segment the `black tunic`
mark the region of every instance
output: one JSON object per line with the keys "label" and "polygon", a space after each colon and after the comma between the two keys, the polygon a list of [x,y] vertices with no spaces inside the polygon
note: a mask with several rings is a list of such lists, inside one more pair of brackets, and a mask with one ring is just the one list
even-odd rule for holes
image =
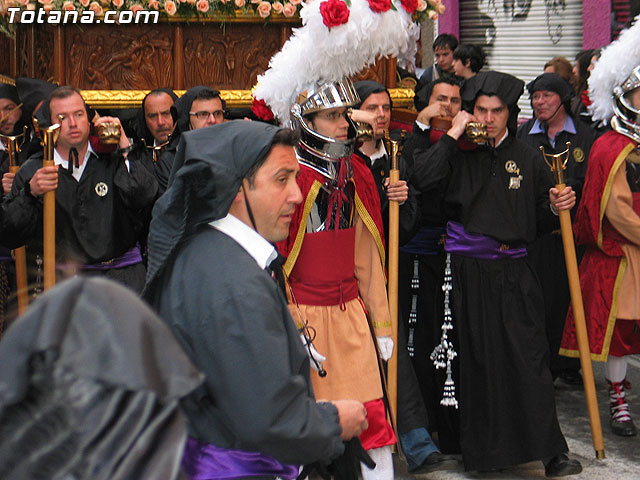
{"label": "black tunic", "polygon": [[170,325],[195,363],[206,375],[205,388],[183,405],[189,421],[189,434],[197,440],[223,448],[260,452],[271,456],[284,463],[303,464],[333,458],[342,452],[337,411],[330,403],[316,403],[309,375],[309,362],[283,296],[269,274],[260,268],[246,250],[224,233],[205,225],[198,233],[183,244],[160,276],[152,300],[161,315]]}
{"label": "black tunic", "polygon": [[[486,470],[552,457],[568,450],[557,421],[554,392],[548,365],[548,350],[542,324],[543,300],[538,280],[527,258],[499,260],[484,260],[452,254],[453,280],[452,302],[454,330],[457,334],[457,348],[460,368],[457,388],[460,405],[460,440],[465,468],[469,470]],[[459,151],[453,139],[445,135],[431,150],[416,154],[415,179],[426,188],[441,182],[447,183],[444,199],[445,212],[450,220],[461,222],[467,231],[485,235],[512,246],[525,246],[534,240],[537,233],[553,228],[557,223],[549,207],[548,190],[551,186],[548,175],[538,158],[539,152],[510,136],[496,149],[482,148],[467,152]],[[509,188],[510,177],[522,176],[519,188]],[[515,161],[520,173],[507,171],[507,161]],[[418,165],[420,155],[427,157]]]}
{"label": "black tunic", "polygon": [[[71,263],[81,265],[88,265],[111,260],[120,256],[135,246],[143,225],[140,215],[143,209],[150,206],[156,195],[157,183],[154,177],[134,159],[130,158],[130,171],[128,171],[121,155],[113,154],[91,154],[79,183],[64,167],[58,169],[58,187],[56,191],[56,263]],[[10,249],[27,243],[27,252],[32,257],[42,250],[42,197],[37,198],[26,191],[25,187],[37,169],[42,167],[42,152],[26,161],[16,175],[11,192],[5,201],[5,224],[10,225],[3,233],[2,243]],[[94,272],[111,277],[140,291],[144,283],[144,268],[140,263],[129,267]]]}
{"label": "black tunic", "polygon": [[[433,245],[431,250],[422,254],[404,253],[401,248],[399,271],[399,304],[405,330],[412,340],[413,354],[412,360],[428,415],[430,431],[437,432],[440,450],[444,453],[459,453],[459,418],[457,410],[440,405],[446,374],[441,370],[436,370],[430,358],[431,353],[440,340],[441,334],[443,296],[441,288],[444,276],[445,256],[442,245]],[[443,231],[446,224],[446,219],[442,206],[445,186],[443,182],[423,190],[416,188],[412,177],[410,183],[413,190],[418,192],[419,210],[420,214],[416,230]],[[417,150],[428,150],[432,145],[430,139],[430,129],[423,130],[415,123],[411,134],[405,142],[402,153],[403,158],[413,172],[414,154]],[[453,367],[457,367],[457,359]]]}

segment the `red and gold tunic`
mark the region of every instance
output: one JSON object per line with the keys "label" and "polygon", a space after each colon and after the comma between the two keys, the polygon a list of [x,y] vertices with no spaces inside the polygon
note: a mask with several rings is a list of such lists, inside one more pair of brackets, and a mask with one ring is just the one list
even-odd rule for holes
{"label": "red and gold tunic", "polygon": [[[298,182],[305,200],[297,206],[290,228],[289,237],[278,245],[279,252],[287,257],[284,269],[302,316],[298,312],[298,308],[290,297],[291,315],[300,326],[304,319],[315,331],[314,347],[328,359],[322,364],[327,373],[324,378],[312,371],[312,380],[316,398],[320,400],[354,399],[367,404],[369,428],[361,438],[365,450],[395,443],[395,439],[391,428],[385,420],[382,405],[382,388],[375,348],[375,338],[372,337],[366,316],[368,314],[377,336],[391,336],[391,324],[385,284],[383,229],[378,194],[369,170],[361,160],[354,156],[351,163],[353,176],[350,180],[354,188],[354,216],[351,228],[307,232],[307,222],[326,178],[302,163]],[[372,421],[372,408],[378,411],[379,422]]]}
{"label": "red and gold tunic", "polygon": [[[637,144],[626,136],[612,131],[606,133],[594,143],[590,156],[585,186],[574,224],[577,243],[588,245],[580,267],[580,279],[592,361],[606,361],[609,355],[619,356],[640,352],[640,335],[628,335],[634,331],[634,322],[616,322],[622,320],[640,320],[640,193],[631,193],[626,176],[626,163],[630,154],[635,155]],[[573,313],[571,308],[567,316],[560,353],[566,356],[578,357],[578,352]]]}

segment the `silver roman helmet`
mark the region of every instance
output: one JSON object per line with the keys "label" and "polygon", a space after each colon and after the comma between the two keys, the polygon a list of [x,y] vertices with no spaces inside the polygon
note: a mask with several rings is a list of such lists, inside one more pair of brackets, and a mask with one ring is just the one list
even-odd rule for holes
{"label": "silver roman helmet", "polygon": [[349,125],[348,140],[342,141],[324,136],[315,131],[308,120],[310,115],[324,110],[341,107],[349,108],[359,104],[360,100],[351,80],[346,78],[339,81],[324,84],[310,93],[304,93],[300,95],[297,102],[291,107],[291,122],[293,128],[299,129],[301,136],[300,147],[315,156],[330,161],[334,161],[351,156],[355,148],[357,129],[353,121],[347,117]]}
{"label": "silver roman helmet", "polygon": [[613,90],[613,110],[614,116],[611,121],[612,128],[618,132],[640,143],[640,110],[634,107],[629,98],[631,92],[640,87],[640,65],[637,65],[632,71],[622,84],[617,86]]}

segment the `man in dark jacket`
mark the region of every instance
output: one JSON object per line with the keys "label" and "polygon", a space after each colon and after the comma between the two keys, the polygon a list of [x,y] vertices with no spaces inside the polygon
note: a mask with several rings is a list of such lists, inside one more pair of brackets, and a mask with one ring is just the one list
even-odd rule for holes
{"label": "man in dark jacket", "polygon": [[[590,126],[578,118],[572,116],[570,106],[574,94],[570,85],[556,73],[543,73],[527,85],[535,117],[518,128],[517,138],[537,149],[544,148],[545,154],[559,154],[567,149],[567,142],[570,142],[565,173],[566,184],[571,186],[576,193],[577,203],[579,203],[587,169],[587,160],[596,134]],[[582,385],[582,379],[579,373],[580,365],[578,359],[563,357],[558,354],[570,298],[562,240],[559,229],[538,237],[529,248],[529,254],[542,286],[545,302],[545,317],[546,333],[550,350],[550,366],[552,375],[570,385]],[[581,259],[584,249],[580,248],[578,254]],[[540,162],[545,161],[541,153],[539,157]]]}
{"label": "man in dark jacket", "polygon": [[93,124],[112,122],[120,127],[118,150],[109,154],[96,154],[89,139],[92,110],[88,108],[79,92],[71,87],[59,87],[50,96],[38,112],[41,128],[59,121],[61,128],[54,152],[55,166],[42,167],[42,153],[35,155],[26,161],[16,175],[10,195],[6,199],[17,227],[3,234],[2,242],[13,248],[27,243],[37,250],[42,241],[43,195],[50,191],[56,191],[56,253],[58,266],[68,275],[79,271],[107,276],[120,281],[138,291],[143,288],[145,272],[137,239],[140,226],[140,212],[151,204],[156,197],[157,185],[155,178],[130,155],[130,143],[116,117],[102,117]]}
{"label": "man in dark jacket", "polygon": [[233,121],[183,134],[176,159],[174,178],[167,191],[156,203],[149,238],[149,271],[145,294],[172,328],[196,364],[206,374],[205,389],[184,404],[189,423],[189,436],[182,465],[187,475],[194,478],[243,478],[250,477],[296,479],[301,464],[330,460],[344,452],[343,442],[359,434],[366,425],[366,410],[361,402],[349,400],[316,403],[311,385],[309,359],[287,306],[287,301],[270,273],[279,274],[272,262],[278,258],[273,243],[287,237],[294,207],[303,199],[295,179],[299,168],[293,147],[298,139],[294,132],[259,122]]}

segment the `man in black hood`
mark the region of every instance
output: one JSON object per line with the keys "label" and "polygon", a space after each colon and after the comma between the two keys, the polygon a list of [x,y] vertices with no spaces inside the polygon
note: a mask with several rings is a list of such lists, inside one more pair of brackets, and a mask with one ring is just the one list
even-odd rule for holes
{"label": "man in black hood", "polygon": [[143,99],[140,114],[134,121],[133,129],[136,136],[135,150],[140,152],[142,163],[155,175],[158,182],[158,195],[162,194],[166,188],[173,162],[174,152],[165,155],[165,151],[169,148],[170,142],[175,133],[176,119],[174,115],[173,106],[178,97],[172,90],[165,88],[160,88],[151,91]]}
{"label": "man in black hood", "polygon": [[[443,184],[443,210],[448,219],[445,243],[447,262],[445,273],[443,338],[432,354],[436,367],[446,367],[449,373],[443,403],[457,406],[451,360],[457,355],[448,337],[454,335],[460,364],[453,363],[459,386],[460,422],[460,445],[466,470],[490,470],[542,459],[548,477],[578,474],[582,465],[566,456],[568,448],[557,421],[554,391],[548,364],[548,347],[540,320],[544,314],[544,302],[539,283],[529,264],[526,247],[534,241],[537,233],[558,228],[557,209],[571,209],[575,204],[575,194],[569,186],[561,192],[555,189],[537,151],[515,138],[518,102],[524,83],[513,76],[498,72],[480,72],[465,83],[462,89],[463,106],[470,111],[461,111],[454,117],[451,129],[429,150],[416,152],[414,180],[421,190]],[[487,142],[474,149],[459,149],[457,143],[471,120],[486,124]]]}
{"label": "man in black hood", "polygon": [[[0,134],[7,136],[20,134],[22,129],[22,122],[20,121],[22,116],[21,104],[16,87],[12,85],[4,83],[0,83]],[[0,142],[0,177],[2,177],[2,189],[0,192],[0,200],[10,192],[13,174],[9,174],[9,156],[4,142]]]}
{"label": "man in black hood", "polygon": [[[592,127],[571,113],[571,104],[574,94],[572,87],[557,73],[543,73],[527,85],[534,114],[534,117],[518,128],[517,138],[538,149],[542,146],[546,154],[559,154],[567,149],[567,142],[570,142],[565,173],[565,183],[573,188],[576,193],[576,202],[579,203],[587,169],[587,163],[592,145],[596,138],[596,134]],[[582,386],[583,382],[579,372],[580,364],[578,359],[563,357],[558,354],[567,312],[570,304],[570,295],[566,270],[564,252],[560,231],[556,230],[539,237],[529,249],[529,255],[542,285],[545,301],[545,317],[546,333],[550,350],[550,368],[553,376],[570,385]],[[581,246],[577,251],[580,259],[585,251]],[[540,162],[544,161],[541,153],[538,158]]]}
{"label": "man in black hood", "polygon": [[351,400],[316,402],[311,384],[309,358],[300,341],[300,334],[289,312],[286,299],[271,275],[279,272],[272,262],[279,258],[273,244],[287,237],[294,207],[303,200],[295,179],[299,168],[294,147],[299,139],[292,131],[263,123],[238,120],[182,134],[174,167],[174,177],[168,189],[155,204],[149,238],[149,263],[145,296],[174,330],[194,362],[206,374],[205,389],[183,404],[189,423],[189,436],[183,462],[186,476],[197,478],[243,478],[250,477],[296,479],[301,464],[330,460],[344,451],[343,441],[357,436],[366,425],[364,404]]}

